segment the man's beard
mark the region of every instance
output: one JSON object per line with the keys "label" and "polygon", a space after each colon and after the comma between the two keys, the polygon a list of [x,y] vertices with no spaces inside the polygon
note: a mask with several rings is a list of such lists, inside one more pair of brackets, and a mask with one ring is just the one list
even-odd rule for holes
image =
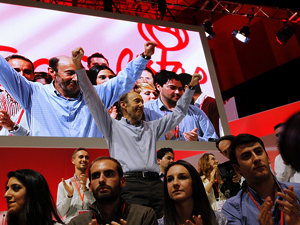
{"label": "man's beard", "polygon": [[[104,185],[103,186],[99,185],[95,191],[93,189],[93,194],[96,201],[102,204],[109,204],[114,202],[119,198],[121,190],[121,187],[119,186],[114,188],[113,190],[110,186]],[[110,191],[106,193],[99,193],[99,189],[104,187],[107,187]]]}

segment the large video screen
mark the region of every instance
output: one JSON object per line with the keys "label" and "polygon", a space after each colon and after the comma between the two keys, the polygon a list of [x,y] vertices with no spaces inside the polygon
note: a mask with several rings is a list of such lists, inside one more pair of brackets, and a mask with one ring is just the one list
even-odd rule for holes
{"label": "large video screen", "polygon": [[[47,72],[50,57],[65,55],[70,56],[73,49],[80,46],[84,49],[85,53],[82,64],[87,68],[87,57],[96,52],[103,54],[109,60],[109,66],[116,74],[125,67],[127,63],[141,53],[144,49],[144,43],[150,39],[158,43],[155,53],[149,62],[148,67],[155,71],[166,69],[179,73],[185,72],[190,74],[197,73],[202,74],[203,78],[200,83],[202,91],[207,95],[216,98],[223,128],[226,134],[229,130],[215,74],[206,38],[203,29],[199,27],[189,26],[125,16],[110,13],[37,2],[25,3],[31,5],[26,5],[21,1],[0,2],[0,28],[1,32],[0,41],[0,53],[3,58],[13,54],[21,54],[34,62],[35,72]],[[47,146],[49,143],[53,144],[53,139],[48,140],[44,139],[34,139],[29,145]],[[1,137],[1,146],[9,146],[11,137]],[[184,148],[200,149],[195,143],[191,148],[188,143]],[[99,139],[95,144],[91,144],[91,147],[99,147]],[[90,144],[90,138],[86,141]],[[139,19],[141,22],[135,21]]]}

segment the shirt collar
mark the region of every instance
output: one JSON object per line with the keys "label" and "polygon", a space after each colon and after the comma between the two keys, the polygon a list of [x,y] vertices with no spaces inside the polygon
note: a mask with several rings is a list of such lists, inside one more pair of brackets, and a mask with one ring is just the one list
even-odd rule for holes
{"label": "shirt collar", "polygon": [[196,103],[200,105],[207,96],[206,94],[202,92],[201,94],[194,103],[195,105]]}
{"label": "shirt collar", "polygon": [[[126,123],[132,125],[131,123],[127,118],[123,117],[120,119],[126,122]],[[138,127],[142,125],[143,123],[142,119],[141,121],[138,122],[138,124],[132,126]]]}
{"label": "shirt collar", "polygon": [[73,100],[77,100],[81,98],[82,97],[82,93],[80,90],[78,96],[74,98],[68,98],[68,99],[61,95],[56,89],[54,85],[55,81],[54,79],[49,85],[52,92],[53,93],[57,96],[61,98],[63,98],[71,101]]}
{"label": "shirt collar", "polygon": [[161,100],[160,96],[157,100],[158,102],[158,106],[160,110],[164,111],[164,110],[172,112],[170,111],[172,110],[170,110],[165,106]]}
{"label": "shirt collar", "polygon": [[[264,203],[264,199],[261,199],[259,195],[248,185],[247,186],[247,187],[250,193],[256,201],[257,201],[262,205]],[[282,188],[280,188],[280,185],[276,179],[274,177],[274,182],[277,187],[278,191],[279,192],[283,192]],[[276,199],[278,198],[277,196]]]}

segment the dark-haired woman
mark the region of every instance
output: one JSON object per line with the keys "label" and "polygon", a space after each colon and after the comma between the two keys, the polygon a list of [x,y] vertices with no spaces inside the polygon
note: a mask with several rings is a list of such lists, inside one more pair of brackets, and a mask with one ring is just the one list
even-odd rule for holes
{"label": "dark-haired woman", "polygon": [[226,217],[221,212],[213,211],[208,200],[203,184],[196,169],[192,165],[187,162],[182,160],[178,160],[167,167],[164,182],[164,217],[158,220],[159,225],[176,225],[180,224],[211,225],[225,225],[228,223]]}
{"label": "dark-haired woman", "polygon": [[[7,225],[46,225],[63,224],[56,210],[55,204],[50,192],[49,187],[44,177],[39,173],[33,170],[27,169],[12,171],[8,173],[8,180],[6,186],[6,191],[4,195],[6,199],[8,209],[7,210]],[[54,218],[57,221],[53,221]]]}

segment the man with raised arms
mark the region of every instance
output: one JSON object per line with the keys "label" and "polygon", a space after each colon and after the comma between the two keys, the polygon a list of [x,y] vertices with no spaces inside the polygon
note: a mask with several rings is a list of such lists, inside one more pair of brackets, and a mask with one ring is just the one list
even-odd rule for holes
{"label": "man with raised arms", "polygon": [[143,112],[143,99],[138,93],[132,92],[122,95],[119,100],[119,106],[123,116],[120,121],[111,118],[105,107],[86,75],[80,72],[82,67],[81,60],[84,53],[82,47],[73,51],[73,60],[78,76],[78,82],[88,106],[95,120],[97,125],[102,132],[108,144],[111,157],[116,158],[121,163],[127,183],[123,189],[121,195],[126,201],[152,207],[155,211],[158,218],[162,217],[162,200],[163,196],[162,189],[162,182],[159,175],[160,169],[157,161],[156,150],[156,143],[163,135],[176,127],[184,117],[188,111],[188,107],[193,95],[193,87],[197,84],[201,77],[199,74],[194,74],[188,89],[179,101],[173,113],[154,121],[147,122],[142,120]]}
{"label": "man with raised arms", "polygon": [[[50,136],[73,137],[104,137],[97,127],[87,107],[77,83],[77,78],[75,72],[75,68],[71,58],[66,56],[61,56],[49,59],[48,73],[55,79],[51,84],[45,85],[28,81],[28,80],[20,75],[0,55],[0,83],[23,108],[27,117],[31,136]],[[145,50],[143,54],[127,64],[126,68],[121,71],[116,78],[112,79],[104,84],[95,87],[95,91],[101,98],[106,108],[110,108],[113,103],[117,101],[120,96],[133,88],[134,84],[145,68],[149,60],[147,59],[149,48],[152,49],[151,41],[145,44]]]}

